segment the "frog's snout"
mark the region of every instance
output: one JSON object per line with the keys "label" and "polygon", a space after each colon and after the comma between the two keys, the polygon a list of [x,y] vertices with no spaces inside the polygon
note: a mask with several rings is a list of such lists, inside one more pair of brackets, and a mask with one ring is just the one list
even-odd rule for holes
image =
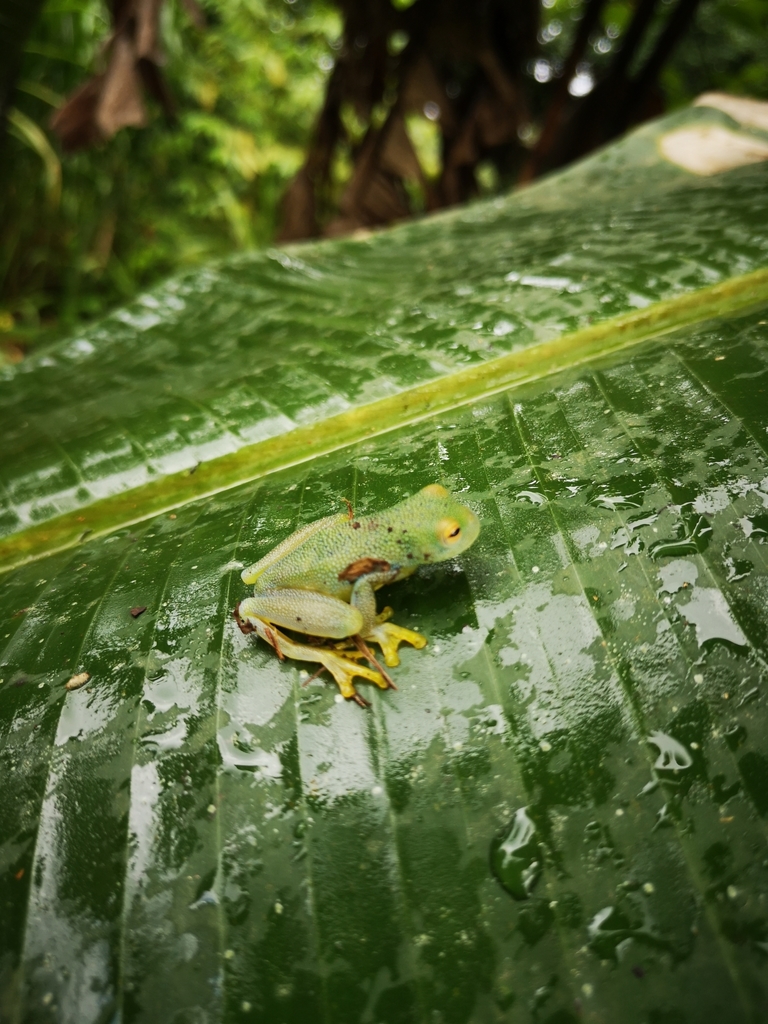
{"label": "frog's snout", "polygon": [[466,507],[465,518],[459,543],[457,553],[459,553],[469,548],[479,536],[480,530],[480,521],[478,516],[470,509]]}
{"label": "frog's snout", "polygon": [[438,543],[444,552],[442,557],[446,558],[455,556],[463,552],[476,540],[480,530],[480,522],[475,513],[468,506],[456,505],[452,510],[454,514],[446,516],[439,520],[436,525],[436,534]]}

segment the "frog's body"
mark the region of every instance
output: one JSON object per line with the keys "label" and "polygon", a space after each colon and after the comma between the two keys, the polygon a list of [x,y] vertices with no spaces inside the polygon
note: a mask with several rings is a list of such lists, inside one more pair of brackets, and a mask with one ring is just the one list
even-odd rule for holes
{"label": "frog's body", "polygon": [[[398,643],[406,641],[419,648],[426,645],[425,637],[387,622],[392,609],[376,614],[375,589],[411,575],[419,565],[454,557],[470,546],[479,534],[479,521],[471,509],[457,501],[446,489],[435,483],[380,514],[356,518],[349,512],[330,516],[298,530],[242,574],[243,581],[254,585],[254,597],[241,602],[236,613],[242,628],[258,632],[283,657],[319,662],[331,671],[345,697],[364,703],[355,691],[351,678],[359,675],[384,688],[393,685],[386,673],[357,664],[361,652],[372,660],[365,642],[371,640],[381,646],[387,666],[398,665]],[[352,652],[299,643],[282,634],[276,626],[319,637],[355,641],[360,651]]]}

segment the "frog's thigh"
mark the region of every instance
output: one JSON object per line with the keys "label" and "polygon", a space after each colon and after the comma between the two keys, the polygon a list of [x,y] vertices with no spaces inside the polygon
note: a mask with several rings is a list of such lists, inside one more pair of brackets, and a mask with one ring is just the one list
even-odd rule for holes
{"label": "frog's thigh", "polygon": [[363,615],[358,609],[343,601],[323,594],[297,589],[280,589],[257,594],[240,602],[239,613],[243,619],[257,618],[275,625],[316,636],[343,639],[361,631],[363,624]]}

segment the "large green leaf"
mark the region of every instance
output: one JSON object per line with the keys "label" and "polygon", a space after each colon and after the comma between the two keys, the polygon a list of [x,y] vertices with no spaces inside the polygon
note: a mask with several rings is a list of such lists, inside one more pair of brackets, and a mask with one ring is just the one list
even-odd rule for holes
{"label": "large green leaf", "polygon": [[[716,109],[697,108],[653,124],[611,149],[529,190],[364,239],[242,256],[172,281],[79,336],[5,372],[0,382],[0,427],[4,456],[0,470],[0,533],[24,533],[0,545],[0,566],[77,540],[86,530],[103,530],[351,441],[443,407],[623,343],[767,295],[768,203],[764,162],[709,177],[697,177],[659,157],[659,139],[685,127],[734,132],[736,123]],[[558,339],[553,353],[541,344]],[[744,133],[749,144],[765,144]]]}
{"label": "large green leaf", "polygon": [[[760,163],[701,180],[662,164],[652,140],[689,119],[721,118],[711,111],[669,118],[576,169],[513,198],[375,237],[234,262],[179,284],[146,299],[143,334],[137,307],[10,376],[6,386],[8,529],[1,589],[0,1016],[4,1021],[347,1022],[625,1021],[651,1023],[766,1020],[768,759],[766,748],[768,454],[765,168]],[[436,479],[463,494],[483,518],[481,538],[459,561],[435,566],[386,593],[399,622],[429,635],[426,651],[404,651],[397,692],[371,693],[371,712],[337,700],[331,684],[313,680],[237,629],[231,609],[247,593],[238,572],[290,532],[352,500],[361,513],[384,507]],[[87,686],[67,692],[70,675],[90,672]],[[569,286],[540,285],[568,268]],[[104,534],[72,544],[86,528]]]}

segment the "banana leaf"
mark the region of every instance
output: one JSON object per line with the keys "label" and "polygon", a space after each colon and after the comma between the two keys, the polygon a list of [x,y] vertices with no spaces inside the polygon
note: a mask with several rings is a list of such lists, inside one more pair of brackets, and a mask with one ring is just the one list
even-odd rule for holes
{"label": "banana leaf", "polygon": [[[0,596],[0,1020],[12,1022],[235,1022],[361,1024],[620,1021],[642,1024],[766,1020],[768,771],[766,689],[768,569],[768,199],[764,161],[702,175],[668,161],[666,140],[683,130],[722,131],[762,146],[762,134],[709,107],[672,114],[574,168],[520,193],[367,237],[239,257],[166,284],[102,323],[8,371],[0,384],[4,507]],[[232,610],[248,592],[239,573],[298,527],[351,504],[364,515],[438,480],[463,498],[482,518],[481,538],[459,559],[432,566],[381,593],[401,624],[430,638],[426,650],[403,650],[394,691],[366,691],[366,712],[238,628]]]}

